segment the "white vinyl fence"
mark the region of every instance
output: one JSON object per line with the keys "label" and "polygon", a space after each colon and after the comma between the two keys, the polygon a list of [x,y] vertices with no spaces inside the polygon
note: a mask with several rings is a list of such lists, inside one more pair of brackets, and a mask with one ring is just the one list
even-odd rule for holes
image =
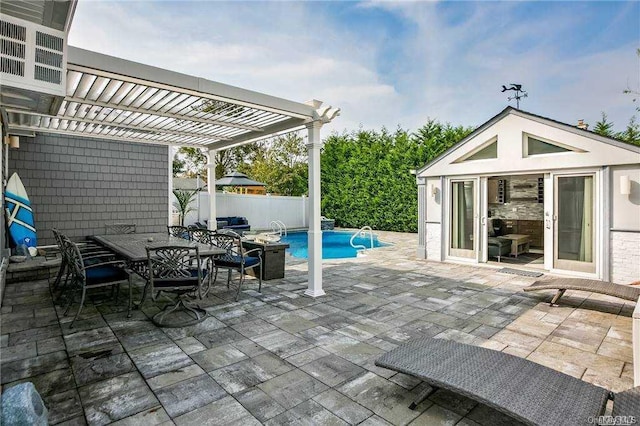
{"label": "white vinyl fence", "polygon": [[[278,220],[283,222],[287,228],[303,228],[308,227],[307,217],[308,209],[308,197],[304,196],[300,197],[259,195],[245,195],[217,192],[216,199],[217,217],[236,216],[246,217],[253,230],[259,230],[270,229],[271,221]],[[185,226],[193,224],[197,221],[202,223],[209,218],[209,192],[202,192],[191,204],[193,211],[187,214],[185,221]],[[174,214],[172,224],[179,224],[178,214]],[[172,204],[176,201],[173,197]]]}

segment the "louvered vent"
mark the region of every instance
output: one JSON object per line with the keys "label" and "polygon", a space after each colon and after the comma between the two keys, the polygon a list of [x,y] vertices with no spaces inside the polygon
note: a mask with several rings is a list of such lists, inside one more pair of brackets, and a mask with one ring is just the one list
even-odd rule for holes
{"label": "louvered vent", "polygon": [[[1,14],[0,19],[0,80],[2,89],[3,99],[7,107],[25,108],[50,113],[57,110],[65,95],[66,89],[66,32],[56,30],[11,16]],[[31,99],[31,103],[26,103],[25,97]],[[44,102],[40,101],[46,98],[50,101]],[[45,98],[40,98],[46,94]],[[47,102],[51,105],[46,106]]]}
{"label": "louvered vent", "polygon": [[26,46],[26,27],[3,20],[0,20],[0,41],[1,45],[0,56],[0,72],[23,77],[25,72]]}
{"label": "louvered vent", "polygon": [[35,68],[34,79],[56,84],[60,84],[61,80],[61,69],[63,58],[64,39],[48,34],[36,30]]}

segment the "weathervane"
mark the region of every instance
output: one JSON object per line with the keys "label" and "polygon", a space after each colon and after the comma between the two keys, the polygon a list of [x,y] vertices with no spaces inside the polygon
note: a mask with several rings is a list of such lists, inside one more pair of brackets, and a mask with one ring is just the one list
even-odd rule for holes
{"label": "weathervane", "polygon": [[528,93],[526,91],[522,90],[522,85],[520,84],[514,84],[512,83],[510,88],[508,88],[504,85],[502,85],[502,91],[500,92],[504,92],[510,90],[514,90],[515,92],[514,96],[508,97],[509,102],[510,101],[514,99],[515,99],[517,103],[517,107],[519,110],[519,103],[521,98],[525,98],[528,97]]}

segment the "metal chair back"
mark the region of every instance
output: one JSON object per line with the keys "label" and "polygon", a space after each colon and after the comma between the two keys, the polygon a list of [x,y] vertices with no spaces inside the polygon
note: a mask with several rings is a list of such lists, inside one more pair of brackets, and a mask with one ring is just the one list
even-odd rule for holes
{"label": "metal chair back", "polygon": [[115,224],[105,224],[105,234],[109,235],[124,234],[132,234],[136,233],[136,224],[117,223]]}
{"label": "metal chair back", "polygon": [[188,240],[190,237],[189,231],[187,227],[181,226],[167,226],[167,230],[169,235],[175,237],[186,239]]}
{"label": "metal chair back", "polygon": [[203,244],[214,245],[213,238],[212,236],[215,235],[215,231],[211,231],[206,229],[196,228],[189,230],[190,237],[191,241],[194,241]]}
{"label": "metal chair back", "polygon": [[146,247],[148,261],[149,275],[149,281],[152,293],[152,299],[157,291],[165,291],[181,293],[194,291],[198,291],[200,296],[202,284],[202,274],[201,259],[199,253],[198,247],[170,246],[163,246],[159,247]]}

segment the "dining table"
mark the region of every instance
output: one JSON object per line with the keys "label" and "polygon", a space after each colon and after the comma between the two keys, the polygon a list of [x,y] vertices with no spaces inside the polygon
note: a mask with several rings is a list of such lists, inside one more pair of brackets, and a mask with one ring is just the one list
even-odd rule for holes
{"label": "dining table", "polygon": [[[145,300],[149,284],[148,261],[146,248],[155,248],[163,246],[178,246],[188,248],[198,248],[199,256],[203,258],[213,259],[217,256],[225,254],[226,250],[212,245],[200,243],[162,233],[134,233],[130,234],[119,234],[99,235],[89,236],[90,239],[112,251],[125,261],[129,270],[142,277],[146,282],[142,297],[140,302],[135,305],[138,306]],[[211,284],[211,274],[209,274],[209,279],[204,294],[208,293],[209,288]]]}

